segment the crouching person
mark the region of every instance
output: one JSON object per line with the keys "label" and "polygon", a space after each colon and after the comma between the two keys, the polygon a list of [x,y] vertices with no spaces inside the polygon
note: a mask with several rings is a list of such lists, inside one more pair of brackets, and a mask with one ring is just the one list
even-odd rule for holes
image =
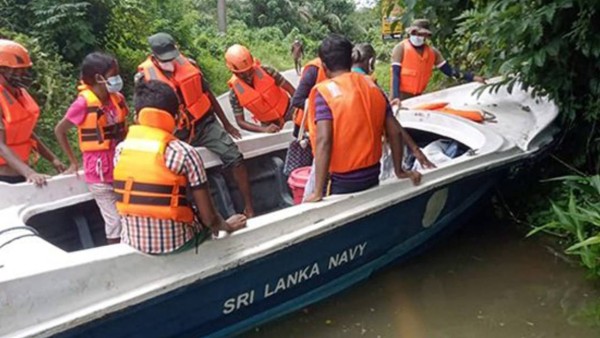
{"label": "crouching person", "polygon": [[[246,217],[242,215],[235,215],[225,221],[217,211],[212,201],[202,160],[198,151],[192,146],[177,139],[173,134],[175,130],[179,105],[177,96],[170,86],[159,81],[139,82],[136,87],[134,100],[137,124],[131,127],[124,141],[118,145],[115,158],[114,185],[118,197],[117,208],[121,216],[122,230],[122,242],[148,254],[164,254],[180,252],[193,247],[209,234],[208,230],[215,232],[222,230],[230,233],[245,227]],[[186,189],[192,189],[193,202],[188,201],[186,197]],[[199,215],[195,214],[192,204],[196,205]]]}

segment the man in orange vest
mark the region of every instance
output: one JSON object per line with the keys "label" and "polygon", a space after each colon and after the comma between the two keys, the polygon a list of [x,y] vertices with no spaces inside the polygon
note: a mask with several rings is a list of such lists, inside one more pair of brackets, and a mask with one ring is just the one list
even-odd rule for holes
{"label": "man in orange vest", "polygon": [[65,166],[41,141],[34,132],[40,113],[40,108],[27,91],[27,87],[31,84],[31,76],[30,72],[32,64],[28,51],[20,44],[10,40],[0,39],[0,182],[12,183],[31,182],[38,186],[44,185],[48,176],[38,173],[28,165],[31,150],[35,146],[40,154],[54,165],[57,171],[65,171]]}
{"label": "man in orange vest", "polygon": [[402,170],[402,139],[394,125],[392,110],[384,93],[370,78],[355,72],[351,72],[352,62],[352,44],[347,38],[337,35],[330,35],[319,46],[319,56],[323,63],[323,67],[329,79],[316,85],[310,93],[308,111],[310,132],[315,156],[315,190],[305,201],[314,202],[321,200],[324,195],[353,193],[371,188],[379,184],[380,162],[382,151],[382,136],[387,136],[392,152],[395,174],[400,178],[410,178],[414,184],[419,184],[421,176],[418,172]]}
{"label": "man in orange vest", "polygon": [[[178,97],[171,87],[160,81],[152,80],[138,83],[135,90],[135,106],[137,125],[131,126],[125,140],[117,146],[115,159],[114,182],[115,191],[118,196],[117,208],[120,215],[123,229],[121,236],[122,242],[148,254],[164,254],[180,252],[193,247],[205,238],[208,234],[205,230],[233,232],[244,227],[246,223],[246,217],[242,215],[234,215],[225,221],[218,213],[213,203],[201,157],[197,149],[186,143],[177,139],[173,134],[180,111]],[[193,200],[189,202],[185,195],[188,188],[192,191]],[[192,205],[197,206],[198,212],[193,211]]]}
{"label": "man in orange vest", "polygon": [[424,92],[431,77],[434,66],[449,77],[456,78],[462,78],[467,81],[474,81],[485,83],[485,78],[474,75],[470,72],[461,73],[457,70],[452,68],[437,49],[427,44],[426,39],[431,37],[431,32],[429,28],[429,21],[425,19],[418,19],[406,30],[410,37],[404,40],[395,46],[392,52],[392,63],[391,90],[392,98],[401,100],[420,95]]}
{"label": "man in orange vest", "polygon": [[[169,85],[177,93],[180,100],[181,118],[188,122],[179,128],[176,134],[179,138],[186,141],[196,147],[205,147],[219,156],[223,164],[223,168],[231,168],[235,179],[244,201],[245,206],[244,213],[251,218],[254,214],[249,181],[246,167],[243,161],[243,156],[231,136],[237,139],[241,139],[241,134],[228,120],[197,64],[180,53],[173,38],[168,33],[158,33],[147,38],[153,53],[138,68],[138,73],[135,78],[136,82],[142,81],[159,80]],[[215,115],[221,121],[222,125],[216,120]]]}
{"label": "man in orange vest", "polygon": [[[290,101],[290,96],[294,95],[295,89],[278,71],[270,67],[261,65],[259,61],[253,57],[247,48],[236,43],[226,51],[225,58],[227,66],[233,74],[228,83],[230,90],[229,94],[230,104],[238,125],[243,129],[254,132],[273,133],[278,132],[284,124]],[[260,125],[247,122],[244,115],[244,108],[250,111]]]}

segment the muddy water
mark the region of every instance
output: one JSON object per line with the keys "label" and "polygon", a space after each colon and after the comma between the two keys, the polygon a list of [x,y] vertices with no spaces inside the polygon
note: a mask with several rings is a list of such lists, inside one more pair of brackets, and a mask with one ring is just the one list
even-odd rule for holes
{"label": "muddy water", "polygon": [[394,266],[378,273],[365,282],[331,298],[242,335],[249,337],[346,337],[465,338],[551,337],[600,338],[600,328],[591,326],[588,314],[594,306],[600,311],[600,287],[587,280],[582,269],[556,256],[538,239],[526,239],[510,225],[503,224],[488,215],[480,215],[454,234],[420,256],[400,265]]}

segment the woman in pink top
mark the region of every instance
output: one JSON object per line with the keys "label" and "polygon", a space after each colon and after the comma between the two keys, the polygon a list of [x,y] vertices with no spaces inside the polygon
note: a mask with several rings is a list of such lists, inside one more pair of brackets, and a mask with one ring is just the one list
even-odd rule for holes
{"label": "woman in pink top", "polygon": [[122,88],[123,83],[119,73],[118,63],[114,57],[103,53],[96,52],[87,55],[81,65],[81,83],[79,95],[69,108],[64,117],[55,128],[55,133],[59,143],[68,156],[71,163],[67,173],[77,173],[79,169],[78,161],[75,157],[68,140],[67,134],[70,129],[77,127],[79,133],[80,147],[82,151],[85,179],[90,191],[98,206],[105,222],[105,231],[108,244],[119,243],[121,230],[120,219],[116,207],[117,197],[113,190],[113,176],[115,148],[124,136],[124,118],[127,113],[127,109],[124,98],[119,92]]}

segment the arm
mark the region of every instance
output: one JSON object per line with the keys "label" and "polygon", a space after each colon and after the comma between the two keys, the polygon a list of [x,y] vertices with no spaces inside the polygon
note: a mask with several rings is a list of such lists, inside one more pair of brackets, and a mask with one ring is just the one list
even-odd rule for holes
{"label": "arm", "polygon": [[5,131],[2,129],[0,129],[0,156],[6,161],[7,165],[16,171],[21,175],[26,178],[28,182],[32,182],[38,186],[43,186],[46,182],[46,175],[39,174],[20,159],[10,148],[5,141]]}
{"label": "arm", "polygon": [[307,99],[313,87],[315,86],[318,72],[317,68],[313,66],[305,67],[304,71],[300,80],[300,82],[292,98],[292,106],[300,109],[304,109],[305,100]]}
{"label": "arm", "polygon": [[443,57],[437,48],[433,48],[435,55],[435,61],[436,67],[443,73],[447,76],[452,78],[459,79],[461,78],[469,82],[475,81],[486,84],[485,78],[475,75],[471,72],[466,72],[462,73],[456,69],[453,68]]}
{"label": "arm", "polygon": [[264,133],[271,133],[278,132],[280,127],[272,124],[266,127],[265,127],[251,123],[245,120],[244,109],[240,104],[236,94],[233,90],[230,90],[229,95],[230,105],[234,114],[237,123],[239,127],[245,130],[253,132]]}
{"label": "arm", "polygon": [[398,99],[399,101],[400,95],[401,68],[401,66],[404,51],[403,46],[400,42],[394,48],[392,52],[391,65],[392,77],[390,93],[393,99]]}
{"label": "arm", "polygon": [[282,88],[289,93],[290,97],[293,97],[295,93],[296,90],[295,89],[291,83],[285,79],[284,79],[282,84],[281,87]]}
{"label": "arm", "polygon": [[317,142],[315,154],[316,154],[315,161],[315,183],[314,192],[305,200],[308,202],[319,202],[323,197],[323,192],[327,179],[331,158],[331,154],[333,139],[333,120],[321,120],[317,122]]}
{"label": "arm", "polygon": [[73,123],[68,120],[66,116],[56,125],[55,130],[55,134],[60,145],[62,150],[66,153],[70,162],[70,166],[66,172],[69,173],[73,173],[77,174],[78,168],[78,162],[70,146],[67,135],[68,131],[75,126]]}
{"label": "arm", "polygon": [[387,115],[385,122],[385,130],[391,150],[394,167],[397,178],[410,178],[414,185],[418,185],[420,182],[421,176],[418,172],[414,171],[406,171],[402,168],[403,150],[402,138],[402,134],[398,132],[398,128],[399,124],[395,125],[394,121],[398,122],[393,116]]}
{"label": "arm", "polygon": [[59,173],[67,169],[64,164],[60,160],[38,137],[34,132],[31,137],[37,144],[37,150],[39,154],[51,163]]}
{"label": "arm", "polygon": [[280,127],[276,125],[272,124],[269,125],[265,127],[255,124],[249,122],[245,120],[245,117],[243,113],[241,114],[237,114],[235,115],[236,121],[239,127],[245,130],[253,132],[262,133],[274,133],[279,131]]}

